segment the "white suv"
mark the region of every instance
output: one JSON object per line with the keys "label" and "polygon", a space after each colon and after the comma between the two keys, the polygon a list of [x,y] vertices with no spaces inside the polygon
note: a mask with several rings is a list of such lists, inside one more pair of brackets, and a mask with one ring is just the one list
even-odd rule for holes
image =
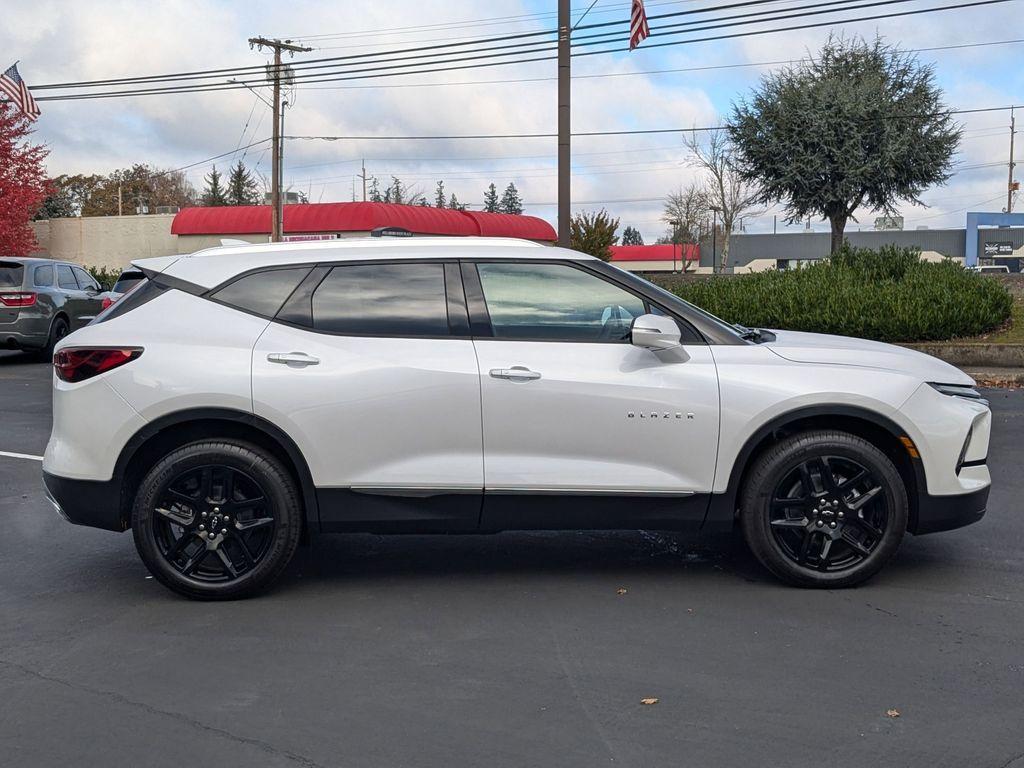
{"label": "white suv", "polygon": [[799,586],[841,587],[859,583],[881,569],[905,534],[963,527],[984,515],[990,482],[986,461],[992,415],[968,376],[935,358],[886,344],[796,332],[759,331],[731,326],[638,277],[579,253],[509,239],[369,239],[339,242],[237,246],[135,262],[148,278],[88,326],[61,341],[54,359],[54,425],[43,464],[45,485],[58,511],[75,523],[119,531],[131,528],[139,553],[154,576],[173,590],[197,598],[236,598],[266,586],[283,570],[304,535],[323,532],[478,533],[517,529],[741,529],[756,557],[775,574]]}

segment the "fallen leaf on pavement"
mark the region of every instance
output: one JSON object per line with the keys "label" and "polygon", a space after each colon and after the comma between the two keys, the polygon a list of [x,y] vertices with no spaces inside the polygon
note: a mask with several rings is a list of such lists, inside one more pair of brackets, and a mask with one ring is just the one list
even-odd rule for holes
{"label": "fallen leaf on pavement", "polygon": [[622,595],[627,593],[627,589],[623,587],[621,587],[616,590],[617,595]]}
{"label": "fallen leaf on pavement", "polygon": [[642,698],[640,702],[643,705],[653,705],[658,703],[659,699],[654,697]]}
{"label": "fallen leaf on pavement", "polygon": [[895,709],[890,709],[886,711],[886,716],[890,718],[899,718],[901,713]]}

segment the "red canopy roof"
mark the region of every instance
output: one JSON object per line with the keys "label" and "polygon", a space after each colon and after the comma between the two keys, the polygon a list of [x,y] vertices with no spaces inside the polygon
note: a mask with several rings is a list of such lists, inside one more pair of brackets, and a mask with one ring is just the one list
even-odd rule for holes
{"label": "red canopy roof", "polygon": [[695,261],[699,260],[699,248],[694,244],[683,244],[677,247],[670,244],[657,244],[655,245],[635,245],[625,246],[621,245],[611,246],[612,256],[612,262],[642,261],[665,261],[680,260]]}
{"label": "red canopy roof", "polygon": [[[530,216],[455,210],[383,203],[355,202],[351,203],[294,204],[284,206],[284,232],[293,234],[368,231],[384,226],[401,227],[417,234],[468,236],[511,237],[552,242],[558,239],[554,230],[545,220]],[[271,227],[271,206],[186,207],[176,214],[170,231],[177,235],[220,235],[269,234]]]}

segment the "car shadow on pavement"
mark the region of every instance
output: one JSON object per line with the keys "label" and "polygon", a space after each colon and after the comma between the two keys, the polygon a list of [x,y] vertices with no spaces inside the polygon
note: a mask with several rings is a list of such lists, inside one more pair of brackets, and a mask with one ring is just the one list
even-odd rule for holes
{"label": "car shadow on pavement", "polygon": [[15,350],[0,350],[0,367],[9,366],[44,365],[50,362],[37,353],[17,351]]}
{"label": "car shadow on pavement", "polygon": [[310,545],[302,546],[274,592],[315,585],[321,588],[337,583],[397,577],[413,577],[420,581],[433,578],[509,576],[541,577],[571,574],[579,576],[629,577],[678,576],[681,571],[695,576],[732,575],[753,583],[772,579],[759,565],[738,536],[722,535],[711,536],[649,531],[562,531],[554,532],[508,532],[490,535],[428,536],[415,535],[387,536],[357,534],[316,537]]}

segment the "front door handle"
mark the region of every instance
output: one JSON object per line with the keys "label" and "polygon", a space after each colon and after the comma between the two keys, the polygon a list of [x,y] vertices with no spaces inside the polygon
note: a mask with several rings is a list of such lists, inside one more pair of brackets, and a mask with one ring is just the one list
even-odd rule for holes
{"label": "front door handle", "polygon": [[273,363],[284,364],[295,367],[302,367],[319,364],[320,359],[301,352],[291,352],[289,353],[272,353],[267,355],[267,361]]}
{"label": "front door handle", "polygon": [[512,366],[511,368],[491,369],[489,373],[491,377],[505,379],[515,381],[527,381],[541,379],[541,373],[533,371],[522,366]]}

